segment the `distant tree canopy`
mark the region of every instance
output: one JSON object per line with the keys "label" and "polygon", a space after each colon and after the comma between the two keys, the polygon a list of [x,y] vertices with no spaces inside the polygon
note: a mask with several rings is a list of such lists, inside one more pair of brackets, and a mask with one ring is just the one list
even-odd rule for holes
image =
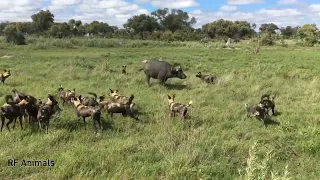
{"label": "distant tree canopy", "polygon": [[45,11],[41,10],[41,11],[36,14],[35,14],[31,16],[33,23],[36,28],[37,31],[39,32],[43,32],[47,30],[53,25],[54,21],[54,15],[48,10]]}
{"label": "distant tree canopy", "polygon": [[251,36],[255,34],[255,32],[252,25],[249,22],[245,21],[232,21],[221,19],[218,20],[204,25],[203,24],[202,30],[207,33],[211,38],[220,37],[237,38],[241,38],[245,36]]}
{"label": "distant tree canopy", "polygon": [[[89,23],[84,23],[80,20],[75,19],[71,19],[66,22],[54,23],[54,15],[48,10],[42,10],[31,16],[32,22],[6,22],[0,23],[0,35],[6,35],[12,39],[23,39],[23,35],[38,35],[57,38],[68,38],[74,36],[100,36],[106,38],[148,39],[170,41],[185,41],[198,40],[202,42],[206,42],[211,39],[217,38],[226,40],[230,38],[237,40],[249,38],[253,37],[257,35],[256,29],[259,30],[264,42],[269,45],[273,44],[273,38],[280,32],[283,39],[298,38],[308,44],[312,45],[318,41],[320,34],[315,24],[306,24],[301,27],[300,26],[292,27],[294,26],[279,27],[273,23],[262,23],[259,28],[255,23],[251,23],[247,21],[233,21],[221,19],[205,24],[200,28],[193,27],[197,21],[195,17],[191,17],[187,12],[179,9],[172,9],[165,8],[155,10],[149,15],[144,14],[136,15],[128,19],[126,23],[122,27],[112,26],[105,22],[93,21]],[[14,32],[9,33],[9,29]]]}

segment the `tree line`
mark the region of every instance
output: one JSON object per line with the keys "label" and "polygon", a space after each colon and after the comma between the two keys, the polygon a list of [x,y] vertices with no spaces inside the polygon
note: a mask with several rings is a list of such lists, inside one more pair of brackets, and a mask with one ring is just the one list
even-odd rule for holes
{"label": "tree line", "polygon": [[119,38],[132,39],[153,40],[176,41],[197,41],[217,39],[226,39],[230,38],[239,41],[243,39],[247,39],[261,35],[263,44],[272,45],[275,38],[286,39],[298,38],[302,40],[307,44],[312,45],[318,42],[320,34],[315,24],[306,24],[302,26],[291,27],[293,26],[279,27],[272,23],[261,24],[259,28],[259,32],[256,32],[257,24],[244,21],[232,21],[221,19],[206,24],[199,28],[192,28],[197,21],[193,16],[191,19],[188,13],[179,9],[171,9],[166,8],[153,11],[150,15],[142,14],[134,16],[128,19],[126,23],[121,27],[112,26],[105,22],[93,21],[90,23],[84,23],[80,20],[71,19],[67,22],[60,23],[54,22],[54,15],[48,10],[43,10],[31,16],[32,22],[5,22],[0,24],[0,35],[5,36],[8,42],[12,42],[16,44],[23,44],[26,35],[32,35],[59,38],[66,38],[78,36],[97,36],[105,38]]}

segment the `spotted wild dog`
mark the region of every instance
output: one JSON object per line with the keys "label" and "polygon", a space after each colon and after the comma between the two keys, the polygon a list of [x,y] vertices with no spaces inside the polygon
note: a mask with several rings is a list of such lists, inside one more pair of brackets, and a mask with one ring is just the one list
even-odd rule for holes
{"label": "spotted wild dog", "polygon": [[3,73],[0,73],[0,79],[3,85],[4,85],[6,79],[10,77],[11,75],[10,70],[6,70],[6,68]]}
{"label": "spotted wild dog", "polygon": [[126,67],[126,65],[123,65],[122,68],[122,74],[127,74]]}
{"label": "spotted wild dog", "polygon": [[81,103],[82,104],[86,106],[92,106],[94,107],[99,105],[99,103],[97,101],[97,94],[96,94],[92,92],[88,92],[88,94],[92,95],[94,97],[84,97],[83,99],[81,95],[78,96],[78,97]]}
{"label": "spotted wild dog", "polygon": [[204,75],[200,72],[198,72],[195,76],[199,78],[203,81],[207,83],[211,83],[212,84],[216,82],[217,78],[217,76],[213,75]]}
{"label": "spotted wild dog", "polygon": [[72,100],[73,103],[76,109],[76,114],[79,120],[80,120],[82,116],[82,118],[84,122],[85,129],[86,129],[86,125],[85,118],[87,117],[91,117],[93,121],[93,125],[95,129],[95,132],[97,132],[96,124],[97,122],[99,126],[102,131],[101,116],[101,112],[100,107],[87,106],[82,104],[79,99],[80,98],[74,97]]}
{"label": "spotted wild dog", "polygon": [[264,123],[262,124],[265,124],[266,119],[268,115],[264,107],[263,108],[263,104],[259,103],[258,105],[253,105],[245,104],[245,107],[247,112],[247,116],[248,118],[250,117],[254,117],[258,120]]}
{"label": "spotted wild dog", "polygon": [[269,113],[270,108],[272,112],[272,115],[275,115],[275,104],[274,100],[276,96],[277,95],[273,95],[265,94],[266,95],[262,95],[261,98],[260,104],[263,104],[263,106],[266,110],[267,113]]}
{"label": "spotted wild dog", "polygon": [[100,108],[101,108],[107,111],[108,115],[110,115],[112,119],[114,113],[120,113],[124,116],[130,115],[129,116],[131,117],[136,119],[136,118],[133,113],[134,102],[133,104],[132,102],[134,98],[134,96],[132,93],[131,96],[129,98],[128,102],[123,103],[121,102],[116,102],[109,100],[104,100],[106,99],[102,96],[100,96],[99,105],[100,103]]}
{"label": "spotted wild dog", "polygon": [[1,129],[1,133],[6,119],[8,119],[9,120],[6,125],[7,129],[10,131],[9,125],[14,121],[13,130],[15,127],[16,119],[19,118],[20,126],[21,126],[21,130],[23,129],[22,122],[22,118],[24,114],[25,110],[25,107],[28,102],[22,97],[19,98],[23,99],[18,103],[16,103],[8,100],[11,99],[12,101],[12,97],[9,95],[8,95],[4,98],[6,98],[6,103],[1,107],[1,111],[0,113],[2,124]]}
{"label": "spotted wild dog", "polygon": [[129,101],[130,97],[124,96],[119,95],[118,93],[118,89],[112,90],[111,88],[110,91],[111,100],[114,102],[125,103],[123,104],[128,103],[129,103]]}
{"label": "spotted wild dog", "polygon": [[[34,96],[26,94],[26,93],[19,92],[17,89],[13,89],[12,92],[13,92],[12,99],[13,97],[13,102],[18,103],[23,99],[20,99],[20,97],[24,97],[24,99],[29,103],[26,105],[27,107],[37,104],[37,100]],[[23,118],[24,120],[30,115],[26,112],[25,111]],[[30,122],[30,116],[29,118],[29,124]]]}
{"label": "spotted wild dog", "polygon": [[62,99],[63,103],[64,106],[65,102],[70,103],[71,103],[71,99],[75,97],[75,88],[72,90],[66,90],[62,87],[61,83],[58,89],[58,95],[60,103]]}
{"label": "spotted wild dog", "polygon": [[171,117],[175,117],[175,113],[179,113],[180,117],[183,119],[187,118],[186,117],[186,113],[187,115],[188,107],[194,102],[190,101],[189,101],[188,105],[185,105],[180,103],[176,103],[174,102],[175,98],[175,94],[173,94],[172,97],[170,95],[166,95],[168,96],[169,108],[171,112]]}
{"label": "spotted wild dog", "polygon": [[48,134],[49,126],[50,119],[55,112],[54,110],[54,106],[58,104],[58,102],[54,97],[53,95],[49,94],[48,93],[47,102],[45,104],[40,106],[38,112],[37,116],[37,120],[39,125],[40,130],[42,130],[42,126],[45,125],[46,129],[46,134]]}

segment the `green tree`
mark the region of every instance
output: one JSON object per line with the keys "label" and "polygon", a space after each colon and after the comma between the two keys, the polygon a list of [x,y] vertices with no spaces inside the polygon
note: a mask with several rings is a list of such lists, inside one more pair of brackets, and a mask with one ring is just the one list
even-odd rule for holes
{"label": "green tree", "polygon": [[110,26],[106,23],[101,22],[97,21],[93,21],[89,24],[85,24],[84,27],[87,33],[89,33],[95,35],[99,35],[103,36],[108,35],[112,36],[111,35],[114,31],[111,26]]}
{"label": "green tree", "polygon": [[154,11],[150,14],[155,17],[158,21],[162,30],[169,30],[172,32],[174,32],[178,30],[186,31],[194,28],[191,27],[197,22],[195,18],[194,17],[190,18],[188,14],[188,13],[178,9],[172,9],[170,12],[168,8],[163,8],[165,9],[159,9],[155,11]]}
{"label": "green tree", "polygon": [[203,26],[202,28],[205,33],[207,33],[211,38],[218,37],[222,37],[237,38],[241,38],[245,36],[250,36],[254,34],[255,32],[253,27],[251,27],[250,23],[249,23],[245,21],[235,21],[235,22],[227,20],[221,19],[218,20],[204,25]]}
{"label": "green tree", "polygon": [[306,24],[299,28],[297,32],[297,36],[302,40],[304,41],[304,45],[308,46],[312,46],[317,43],[317,34],[318,28],[317,30],[316,24]]}
{"label": "green tree", "polygon": [[62,39],[60,38],[70,37],[71,33],[70,29],[70,25],[67,23],[56,23],[52,26],[51,26],[48,32],[50,36],[53,36],[51,37]]}
{"label": "green tree", "polygon": [[31,16],[33,22],[38,32],[43,32],[47,30],[53,25],[54,20],[54,16],[49,10],[43,11],[45,10],[41,10],[41,11]]}
{"label": "green tree", "polygon": [[81,20],[77,20],[76,22],[75,20],[75,25],[76,27],[80,27],[82,25],[82,21]]}
{"label": "green tree", "polygon": [[16,24],[8,24],[3,31],[7,42],[8,42],[18,45],[22,45],[26,44],[25,42],[25,38],[24,36],[19,30]]}
{"label": "green tree", "polygon": [[265,24],[261,24],[260,28],[258,29],[262,32],[265,32],[273,34],[277,33],[275,31],[279,29],[279,27],[273,23],[267,23]]}
{"label": "green tree", "polygon": [[159,25],[155,18],[144,14],[140,14],[142,15],[138,15],[131,17],[133,18],[128,19],[126,24],[124,24],[124,27],[127,29],[132,29],[136,32],[135,33],[140,35],[142,39],[144,39],[143,32],[147,31],[151,33],[155,30],[159,28]]}
{"label": "green tree", "polygon": [[281,34],[281,36],[282,34],[284,38],[287,39],[291,38],[294,34],[295,33],[295,29],[290,26],[286,26],[284,29],[284,27],[280,28]]}

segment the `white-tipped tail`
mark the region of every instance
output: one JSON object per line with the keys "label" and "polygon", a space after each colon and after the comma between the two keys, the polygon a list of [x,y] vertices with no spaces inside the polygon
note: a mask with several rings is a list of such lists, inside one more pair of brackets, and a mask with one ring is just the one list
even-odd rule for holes
{"label": "white-tipped tail", "polygon": [[189,106],[193,103],[193,101],[189,101],[188,107]]}
{"label": "white-tipped tail", "polygon": [[245,107],[248,107],[248,104],[246,102]]}
{"label": "white-tipped tail", "polygon": [[149,61],[147,60],[144,60],[140,62],[144,63],[147,63]]}

